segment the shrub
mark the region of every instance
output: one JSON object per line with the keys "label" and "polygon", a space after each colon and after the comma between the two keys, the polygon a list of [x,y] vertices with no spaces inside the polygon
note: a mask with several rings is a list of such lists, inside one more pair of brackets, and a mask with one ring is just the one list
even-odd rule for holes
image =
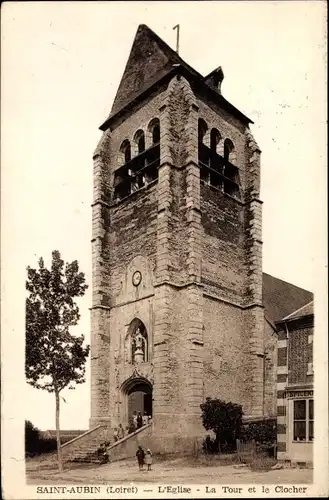
{"label": "shrub", "polygon": [[218,445],[216,439],[210,439],[212,438],[208,435],[203,442],[202,449],[203,447],[203,452],[206,454],[210,454],[217,453],[218,451]]}
{"label": "shrub", "polygon": [[242,417],[243,415],[242,406],[229,402],[229,403],[216,399],[207,398],[205,403],[201,404],[200,407],[202,411],[202,422],[206,430],[212,430],[215,434],[217,438],[213,441],[209,438],[204,446],[210,446],[211,452],[216,454],[219,450],[229,452],[236,449],[236,439],[240,436],[242,428]]}
{"label": "shrub", "polygon": [[244,424],[242,433],[241,438],[245,441],[249,441],[254,440],[258,444],[258,448],[265,450],[273,447],[274,444],[276,444],[277,436],[277,428],[275,419],[268,420],[262,420],[255,422]]}
{"label": "shrub", "polygon": [[40,438],[40,431],[29,421],[25,421],[25,453],[28,454],[32,454],[36,453],[38,449],[38,445]]}
{"label": "shrub", "polygon": [[29,421],[25,421],[25,455],[30,456],[39,455],[43,453],[48,453],[57,450],[57,444],[55,439],[46,439],[40,436],[40,431]]}
{"label": "shrub", "polygon": [[276,419],[269,419],[267,420],[260,420],[256,422],[247,423],[243,425],[243,429],[240,436],[240,439],[245,442],[249,442],[254,440],[256,444],[256,450],[258,455],[266,455],[270,457],[275,457],[275,447],[277,439],[277,432]]}

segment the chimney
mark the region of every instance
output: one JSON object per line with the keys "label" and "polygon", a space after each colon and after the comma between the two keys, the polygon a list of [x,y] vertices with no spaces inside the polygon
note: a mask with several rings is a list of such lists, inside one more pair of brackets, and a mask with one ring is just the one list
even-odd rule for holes
{"label": "chimney", "polygon": [[221,66],[220,66],[209,74],[209,75],[204,78],[205,82],[206,83],[211,86],[216,88],[216,89],[220,95],[221,93],[221,86],[224,78],[224,74]]}

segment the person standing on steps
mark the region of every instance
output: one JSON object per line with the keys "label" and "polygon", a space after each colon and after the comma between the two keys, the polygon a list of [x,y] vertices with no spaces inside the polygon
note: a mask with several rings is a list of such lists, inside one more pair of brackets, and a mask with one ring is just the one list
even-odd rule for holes
{"label": "person standing on steps", "polygon": [[144,426],[148,424],[148,416],[146,411],[145,411],[143,416],[142,417],[142,422],[143,426]]}
{"label": "person standing on steps", "polygon": [[125,434],[124,429],[121,423],[119,424],[118,435],[118,439],[122,439],[123,438]]}
{"label": "person standing on steps", "polygon": [[141,428],[143,426],[143,422],[141,412],[138,412],[137,419],[137,429]]}
{"label": "person standing on steps", "polygon": [[149,448],[148,448],[145,455],[145,463],[147,466],[147,470],[149,471],[151,470],[152,460],[152,454]]}
{"label": "person standing on steps", "polygon": [[133,413],[132,421],[134,426],[134,430],[137,430],[137,412],[136,409]]}
{"label": "person standing on steps", "polygon": [[142,446],[139,445],[137,451],[136,450],[136,455],[139,467],[139,470],[142,471],[143,469],[145,454],[144,450],[143,450]]}

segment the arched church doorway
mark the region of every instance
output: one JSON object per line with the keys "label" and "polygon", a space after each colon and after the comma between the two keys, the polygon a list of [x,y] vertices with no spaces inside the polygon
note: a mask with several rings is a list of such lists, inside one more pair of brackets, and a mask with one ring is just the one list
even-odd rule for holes
{"label": "arched church doorway", "polygon": [[153,412],[152,403],[152,386],[149,381],[143,378],[135,378],[128,381],[124,385],[123,390],[127,397],[127,411],[128,423],[132,420],[134,412],[140,412],[142,416],[146,413],[148,416],[152,417]]}

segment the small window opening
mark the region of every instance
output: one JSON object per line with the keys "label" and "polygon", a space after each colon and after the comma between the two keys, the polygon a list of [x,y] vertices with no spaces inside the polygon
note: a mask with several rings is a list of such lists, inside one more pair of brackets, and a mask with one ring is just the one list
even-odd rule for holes
{"label": "small window opening", "polygon": [[152,134],[152,143],[153,145],[159,143],[160,141],[160,125],[158,124],[156,124],[153,129]]}
{"label": "small window opening", "polygon": [[125,154],[124,152],[125,158],[125,163],[128,163],[131,159],[131,150],[130,143],[125,150]]}
{"label": "small window opening", "polygon": [[136,137],[137,147],[137,154],[140,154],[145,151],[145,136],[143,131],[141,131],[141,132],[137,138]]}
{"label": "small window opening", "polygon": [[228,161],[230,160],[230,156],[231,154],[234,150],[234,146],[231,140],[229,139],[225,139],[224,144],[224,158],[227,162]]}
{"label": "small window opening", "polygon": [[314,419],[313,398],[308,400],[293,400],[293,441],[314,441]]}
{"label": "small window opening", "polygon": [[[144,130],[138,130],[134,136],[133,144],[134,150],[134,157],[128,154],[124,156],[125,163],[115,172],[114,179],[114,200],[120,200],[139,190],[158,179],[158,170],[160,163],[160,124],[157,118],[150,122],[148,129],[148,138],[151,136],[152,143],[150,147],[146,144]],[[147,143],[150,144],[150,138]]]}
{"label": "small window opening", "polygon": [[203,119],[199,119],[198,122],[198,140],[199,144],[204,142],[204,138],[207,132],[208,128],[207,124],[206,123]]}
{"label": "small window opening", "polygon": [[240,191],[239,172],[237,167],[231,162],[234,157],[234,144],[228,139],[225,140],[223,149],[221,146],[221,136],[219,132],[216,128],[212,128],[210,132],[210,147],[206,146],[204,139],[208,129],[206,122],[199,118],[198,127],[198,154],[200,170],[200,181],[236,198],[240,198]]}
{"label": "small window opening", "polygon": [[131,146],[129,140],[125,139],[122,143],[119,150],[120,154],[119,157],[121,165],[122,164],[128,163],[131,159]]}
{"label": "small window opening", "polygon": [[217,153],[218,151],[218,147],[221,137],[219,132],[217,129],[213,128],[211,131],[210,136],[210,148],[212,152]]}

